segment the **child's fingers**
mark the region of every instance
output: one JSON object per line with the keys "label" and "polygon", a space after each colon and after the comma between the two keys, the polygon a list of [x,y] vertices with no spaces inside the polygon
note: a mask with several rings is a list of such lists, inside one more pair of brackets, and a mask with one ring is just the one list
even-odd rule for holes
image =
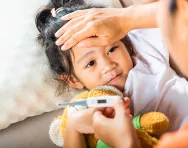
{"label": "child's fingers", "polygon": [[[113,108],[113,112],[111,114],[110,113],[108,117],[110,118],[114,118],[115,114],[115,110]],[[128,114],[130,114],[131,119],[132,117],[132,115],[130,113],[130,108],[126,108],[126,111],[124,111]]]}
{"label": "child's fingers", "polygon": [[114,118],[115,114],[115,110],[114,110],[109,117],[112,118]]}
{"label": "child's fingers", "polygon": [[130,99],[128,97],[124,97],[125,102],[128,107],[130,104]]}
{"label": "child's fingers", "polygon": [[125,108],[128,108],[130,104],[130,100],[127,96],[126,98],[125,96],[124,101]]}
{"label": "child's fingers", "polygon": [[[104,116],[111,118],[114,118],[115,114],[115,110],[113,108],[112,112],[107,115]],[[126,112],[128,114],[130,114],[131,119],[132,117],[132,115],[130,113],[130,109],[128,108],[127,107]]]}
{"label": "child's fingers", "polygon": [[110,107],[109,107],[105,108],[105,110],[103,111],[103,115],[107,116],[105,117],[110,117],[114,111],[114,108]]}
{"label": "child's fingers", "polygon": [[106,108],[104,107],[99,107],[95,108],[95,111],[98,111],[96,110],[103,112],[104,112]]}
{"label": "child's fingers", "polygon": [[129,115],[130,113],[130,108],[126,108],[126,111]]}
{"label": "child's fingers", "polygon": [[[107,117],[112,118],[114,118],[115,114],[115,112],[114,108],[110,107],[108,107],[104,109],[103,114],[104,115]],[[126,113],[129,114],[130,114],[130,108],[129,107],[130,103],[130,99],[126,97],[123,99],[125,100],[124,104]]]}
{"label": "child's fingers", "polygon": [[130,113],[129,115],[132,120],[133,117]]}
{"label": "child's fingers", "polygon": [[[106,107],[104,108],[97,108],[97,110],[100,110],[103,114],[105,116],[110,118],[114,118],[115,114],[115,112],[114,107]],[[128,114],[130,114],[129,103],[130,105],[130,99],[126,97],[124,98],[124,102],[125,112]]]}

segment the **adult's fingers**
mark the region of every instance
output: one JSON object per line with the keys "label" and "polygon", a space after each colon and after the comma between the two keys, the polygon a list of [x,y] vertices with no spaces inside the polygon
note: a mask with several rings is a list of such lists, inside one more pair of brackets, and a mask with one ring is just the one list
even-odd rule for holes
{"label": "adult's fingers", "polygon": [[78,47],[87,48],[101,46],[105,46],[110,44],[107,39],[108,38],[104,38],[100,36],[98,37],[91,37],[84,40],[78,43],[77,47],[78,45]]}
{"label": "adult's fingers", "polygon": [[100,135],[101,135],[105,134],[103,133],[104,129],[108,126],[106,125],[109,124],[111,122],[110,119],[105,117],[102,113],[103,112],[97,111],[95,111],[93,115],[93,127],[95,135],[98,139],[100,139]]}
{"label": "adult's fingers", "polygon": [[56,45],[60,46],[61,45],[65,43],[63,42],[66,42],[68,40],[77,33],[85,27],[85,23],[83,22],[81,22],[77,24],[72,27],[71,27],[56,41]]}
{"label": "adult's fingers", "polygon": [[105,117],[102,113],[103,112],[97,111],[95,111],[93,115],[93,126],[94,130],[101,131],[102,128],[103,130],[104,126],[105,128],[108,123],[109,125],[109,122],[111,119]]}
{"label": "adult's fingers", "polygon": [[128,113],[126,113],[126,109],[124,105],[124,103],[121,99],[117,99],[115,103],[115,110],[116,114],[115,112],[115,118],[120,119],[122,119],[122,116],[128,115]]}
{"label": "adult's fingers", "polygon": [[81,41],[89,37],[95,36],[96,32],[95,34],[95,30],[89,27],[85,27],[85,28],[76,33],[67,41],[65,43],[62,47],[62,48],[60,49],[65,50],[69,49],[77,44]]}
{"label": "adult's fingers", "polygon": [[82,10],[78,10],[74,12],[68,14],[60,18],[63,20],[69,20],[74,18],[77,17],[84,15],[88,12],[89,9],[86,9]]}
{"label": "adult's fingers", "polygon": [[68,22],[55,33],[56,38],[57,37],[60,37],[62,35],[69,29],[73,26],[77,24],[83,20],[85,18],[82,16],[80,17],[78,17],[73,19]]}

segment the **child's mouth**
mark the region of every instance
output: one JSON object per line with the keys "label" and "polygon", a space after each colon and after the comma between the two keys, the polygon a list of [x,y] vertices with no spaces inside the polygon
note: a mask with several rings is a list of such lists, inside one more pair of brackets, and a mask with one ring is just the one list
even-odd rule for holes
{"label": "child's mouth", "polygon": [[110,80],[108,83],[108,84],[113,83],[119,79],[121,77],[122,73],[121,73],[117,75],[111,79]]}

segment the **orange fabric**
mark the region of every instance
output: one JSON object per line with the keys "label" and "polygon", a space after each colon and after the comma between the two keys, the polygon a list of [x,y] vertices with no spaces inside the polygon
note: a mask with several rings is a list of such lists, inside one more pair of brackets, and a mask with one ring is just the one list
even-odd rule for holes
{"label": "orange fabric", "polygon": [[188,148],[188,123],[186,124],[178,131],[170,133],[164,134],[159,141],[158,145],[154,148]]}

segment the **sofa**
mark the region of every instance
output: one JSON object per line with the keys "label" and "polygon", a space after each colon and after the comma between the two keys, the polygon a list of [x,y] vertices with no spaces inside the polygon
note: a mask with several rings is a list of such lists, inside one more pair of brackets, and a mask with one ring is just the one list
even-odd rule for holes
{"label": "sofa", "polygon": [[[0,148],[57,148],[57,146],[52,143],[49,138],[48,134],[49,126],[54,117],[58,116],[63,112],[63,108],[56,108],[53,110],[47,110],[44,112],[37,112],[37,114],[22,118],[19,118],[19,121],[12,119],[10,125],[5,126],[4,128],[0,130]],[[1,15],[4,14],[2,19],[4,19],[1,29],[1,33],[3,34],[4,44],[5,45],[1,45],[1,53],[5,55],[1,57],[1,62],[5,69],[1,74],[2,78],[7,77],[7,73],[9,74],[14,73],[13,70],[22,71],[22,77],[26,73],[23,68],[18,65],[14,65],[9,72],[7,69],[7,63],[10,64],[13,57],[10,56],[15,54],[13,53],[19,51],[19,49],[11,50],[10,47],[11,43],[13,44],[16,39],[18,34],[22,32],[22,29],[27,29],[31,34],[31,36],[36,36],[36,30],[34,31],[30,30],[29,26],[23,22],[21,30],[17,30],[16,24],[19,20],[24,19],[21,14],[25,14],[29,16],[34,16],[29,9],[32,9],[32,6],[38,6],[38,1],[34,0],[31,4],[28,4],[26,8],[24,5],[30,1],[19,0],[15,1],[11,0],[9,1],[5,1],[5,6],[7,7],[2,7],[0,11],[2,11]],[[0,95],[0,99],[4,99],[6,102],[9,98],[6,96],[10,96],[12,89],[10,86],[14,86],[17,84],[11,84],[14,82],[13,79],[23,79],[14,75],[9,77],[9,81],[3,83]],[[103,0],[102,2],[113,7],[117,7],[128,6],[132,4],[132,0]],[[21,43],[31,39],[27,34],[23,34],[24,36],[23,40],[15,43],[21,45],[22,44],[21,48],[26,48],[26,46]],[[21,88],[18,88],[14,94],[18,94],[19,89],[25,89],[29,86],[25,85]],[[32,76],[35,76],[36,72],[36,70],[27,80],[31,80]],[[40,0],[41,4],[45,4],[48,0]],[[34,23],[34,17],[28,22],[26,23]],[[34,41],[30,44],[26,44],[31,46],[36,43]],[[43,96],[45,92],[43,89],[43,94],[38,94],[39,96]],[[11,62],[14,63],[20,58],[18,58]],[[23,95],[24,91],[19,93],[19,95]],[[101,2],[100,0],[93,0],[96,2]],[[33,85],[38,84],[34,80]],[[16,15],[19,10],[20,8],[20,14]],[[2,29],[7,27],[6,32]],[[38,52],[37,54],[41,56],[42,53]],[[10,102],[6,104],[10,107]],[[31,94],[25,96],[32,96],[32,91]],[[15,9],[15,13],[11,12]],[[9,17],[8,14],[10,13],[12,14]],[[37,80],[38,80],[42,77],[38,77]],[[11,4],[12,8],[8,6]],[[19,56],[22,52],[18,53]],[[29,54],[32,54],[31,50]],[[9,86],[6,90],[6,86]],[[34,64],[30,66],[35,66]],[[5,107],[2,111],[6,109]],[[15,108],[16,110],[20,108]],[[13,48],[15,45],[12,45]]]}

